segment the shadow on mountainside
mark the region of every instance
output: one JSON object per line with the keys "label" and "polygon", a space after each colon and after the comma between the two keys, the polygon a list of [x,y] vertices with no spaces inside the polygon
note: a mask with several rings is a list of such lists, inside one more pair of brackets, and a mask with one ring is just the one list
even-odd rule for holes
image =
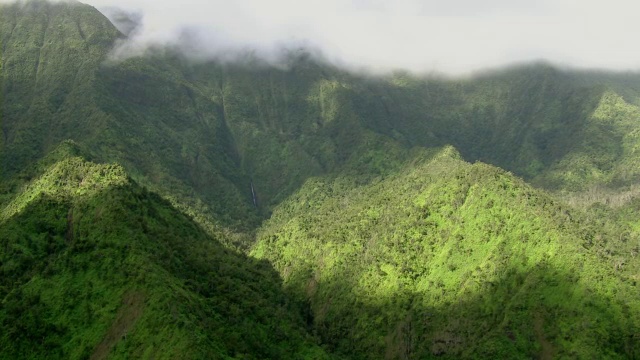
{"label": "shadow on mountainside", "polygon": [[309,323],[329,349],[340,355],[357,358],[421,358],[438,356],[452,358],[521,358],[559,356],[590,358],[602,354],[613,357],[628,357],[637,354],[640,291],[633,275],[634,264],[626,265],[616,259],[634,256],[613,248],[634,238],[593,224],[578,211],[570,211],[541,191],[534,189],[507,172],[482,163],[472,165],[459,160],[451,147],[434,154],[419,156],[401,173],[361,187],[349,187],[348,179],[317,179],[307,182],[300,192],[280,206],[258,235],[257,245],[252,249],[254,256],[270,259],[283,277],[288,291],[296,297],[310,300]]}
{"label": "shadow on mountainside", "polygon": [[606,88],[597,82],[581,83],[574,78],[581,76],[589,78],[588,72],[576,74],[558,69],[543,63],[535,63],[508,68],[467,79],[420,79],[405,75],[394,82],[369,80],[364,82],[366,86],[353,92],[353,105],[367,127],[382,134],[399,139],[404,143],[414,146],[442,146],[448,144],[455,146],[468,162],[482,161],[505,169],[530,180],[572,151],[584,145],[580,142],[587,136],[588,119],[595,109]]}
{"label": "shadow on mountainside", "polygon": [[[264,220],[272,209],[297,191],[308,178],[336,173],[362,158],[370,157],[369,172],[379,163],[400,163],[408,159],[408,150],[413,147],[433,148],[452,144],[468,162],[482,161],[507,169],[531,181],[570,153],[580,151],[595,130],[588,122],[606,89],[602,86],[578,84],[572,74],[541,64],[518,67],[487,76],[464,80],[418,78],[408,74],[377,78],[354,75],[308,60],[296,62],[288,69],[278,69],[265,66],[227,65],[216,63],[194,64],[169,51],[159,53],[101,69],[98,73],[100,110],[119,122],[102,148],[130,168],[138,171],[154,183],[167,187],[180,183],[188,196],[190,186],[206,202],[217,208],[213,213],[239,219],[252,211],[252,184],[257,195],[258,212]],[[385,160],[386,152],[394,152],[397,147],[404,150]],[[122,146],[133,151],[117,150]]]}
{"label": "shadow on mountainside", "polygon": [[[291,282],[306,283],[303,296],[310,299],[310,328],[318,335],[329,351],[346,358],[371,359],[478,358],[542,359],[607,357],[612,358],[634,358],[640,355],[640,332],[638,314],[633,312],[636,306],[621,296],[600,293],[596,286],[582,284],[578,275],[554,266],[541,263],[526,271],[501,269],[495,281],[471,276],[460,283],[458,288],[448,289],[441,282],[430,283],[426,291],[416,292],[401,289],[379,298],[363,290],[362,278],[338,274],[323,281],[312,278],[296,279],[293,273]],[[446,301],[446,291],[456,292],[454,301]],[[638,295],[637,287],[625,291]],[[300,296],[301,289],[289,289]]]}
{"label": "shadow on mountainside", "polygon": [[254,259],[228,249],[209,236],[196,224],[157,195],[131,183],[125,185],[108,187],[90,196],[62,199],[50,194],[40,194],[0,225],[0,300],[0,321],[3,331],[0,337],[0,357],[18,358],[31,357],[57,358],[175,356],[190,358],[225,356],[244,356],[248,358],[282,358],[292,354],[315,354],[322,358],[323,352],[305,332],[298,306],[285,295],[280,278],[267,261]]}

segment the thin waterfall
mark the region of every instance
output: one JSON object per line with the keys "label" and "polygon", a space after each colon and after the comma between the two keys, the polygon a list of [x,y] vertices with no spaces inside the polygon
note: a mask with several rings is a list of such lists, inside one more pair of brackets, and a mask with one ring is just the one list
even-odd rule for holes
{"label": "thin waterfall", "polygon": [[256,196],[254,189],[253,183],[251,180],[251,188],[253,203],[255,207],[257,207],[257,203]]}

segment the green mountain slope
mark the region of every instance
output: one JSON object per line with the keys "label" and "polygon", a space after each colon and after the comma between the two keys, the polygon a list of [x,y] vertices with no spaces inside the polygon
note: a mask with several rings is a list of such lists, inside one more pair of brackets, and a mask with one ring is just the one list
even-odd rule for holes
{"label": "green mountain slope", "polygon": [[510,174],[482,163],[472,165],[462,161],[451,147],[436,153],[419,153],[400,171],[362,186],[349,175],[309,180],[298,193],[280,205],[259,233],[253,255],[271,261],[282,275],[286,286],[302,299],[308,299],[314,316],[314,329],[331,350],[350,358],[509,358],[588,358],[592,357],[633,358],[640,351],[638,339],[639,317],[638,259],[623,250],[626,243],[640,244],[637,231],[618,238],[613,237],[620,228],[610,232],[590,224],[585,214],[569,211],[543,193],[533,189]]}
{"label": "green mountain slope", "polygon": [[576,142],[571,149],[563,158],[556,162],[536,180],[544,184],[551,184],[569,189],[582,189],[598,185],[605,185],[615,188],[638,183],[640,172],[638,152],[640,145],[640,107],[628,102],[620,95],[608,89],[601,96],[597,106],[590,115],[584,127],[575,138]]}
{"label": "green mountain slope", "polygon": [[356,98],[368,118],[373,118],[376,127],[384,129],[384,133],[401,138],[413,145],[430,146],[435,142],[454,145],[468,161],[480,160],[509,170],[545,188],[581,191],[595,185],[605,185],[614,188],[637,183],[637,167],[633,150],[637,145],[638,108],[640,75],[630,73],[625,76],[605,75],[597,73],[558,70],[546,64],[534,64],[506,69],[463,80],[416,79],[403,73],[363,90],[365,94]]}
{"label": "green mountain slope", "polygon": [[323,358],[323,353],[306,332],[299,308],[282,290],[280,279],[267,262],[253,259],[227,249],[208,235],[188,217],[174,209],[169,203],[130,180],[121,166],[93,164],[73,155],[74,147],[65,143],[58,159],[26,185],[2,210],[0,221],[0,321],[3,330],[0,336],[0,358],[237,358]]}
{"label": "green mountain slope", "polygon": [[[124,89],[112,89],[116,94],[104,94],[110,83],[99,75],[104,71],[108,53],[121,35],[105,17],[92,7],[76,3],[49,3],[40,0],[1,6],[3,50],[2,55],[2,120],[3,140],[0,152],[1,174],[5,180],[50,151],[61,141],[70,138],[82,145],[95,159],[104,162],[118,161],[138,180],[189,208],[198,206],[204,216],[214,214],[233,218],[226,223],[233,223],[239,218],[251,223],[250,195],[241,196],[233,184],[238,176],[231,157],[223,151],[226,138],[218,123],[204,124],[201,113],[213,109],[209,106],[195,114],[192,108],[181,109],[186,98],[191,106],[192,102],[179,82],[172,80],[165,92],[171,98],[163,98],[153,93],[153,100],[165,104],[155,111],[150,102],[142,109],[135,103],[127,102],[131,94]],[[134,77],[128,80],[138,81],[140,87],[162,91],[161,71],[141,76],[150,80],[146,83]],[[200,157],[188,148],[188,144],[206,153]],[[112,73],[106,77],[117,80],[118,70],[109,68]],[[229,199],[223,211],[218,205],[222,199]],[[175,122],[163,127],[163,120],[168,118]],[[146,117],[140,117],[135,111],[145,110]],[[108,111],[101,110],[110,105]]]}
{"label": "green mountain slope", "polygon": [[104,16],[91,7],[74,2],[52,4],[42,0],[0,5],[0,37],[2,41],[2,140],[0,153],[1,175],[10,175],[53,148],[68,134],[89,139],[99,136],[101,122],[88,122],[91,111],[91,91],[95,78],[95,70],[103,60],[118,35],[117,31]]}
{"label": "green mountain slope", "polygon": [[96,9],[78,2],[29,1],[0,5],[1,70],[0,75],[0,176],[0,358],[172,357],[199,358],[324,358],[330,353],[340,358],[632,358],[640,356],[638,282],[640,166],[637,151],[640,146],[640,75],[564,70],[542,63],[510,67],[462,79],[417,76],[401,72],[380,76],[353,74],[298,51],[285,56],[276,67],[250,55],[233,63],[189,59],[177,48],[151,48],[145,55],[114,62],[109,53],[124,36]]}
{"label": "green mountain slope", "polygon": [[465,80],[422,78],[403,73],[380,77],[354,75],[317,61],[306,54],[292,54],[282,60],[286,66],[274,67],[250,56],[237,64],[191,61],[179,55],[179,49],[154,49],[146,55],[121,62],[108,61],[108,53],[121,35],[96,9],[76,3],[53,4],[33,1],[1,7],[3,48],[2,55],[2,122],[3,136],[0,154],[5,179],[39,158],[68,137],[83,145],[99,162],[120,162],[137,181],[169,198],[204,224],[216,224],[241,230],[254,229],[276,204],[294,192],[307,178],[337,171],[365,146],[381,152],[390,141],[406,148],[454,145],[468,162],[479,160],[505,168],[541,186],[556,190],[584,191],[601,184],[613,189],[636,185],[638,179],[635,161],[637,107],[640,100],[640,78],[636,73],[623,76],[560,70],[541,63],[491,72]]}

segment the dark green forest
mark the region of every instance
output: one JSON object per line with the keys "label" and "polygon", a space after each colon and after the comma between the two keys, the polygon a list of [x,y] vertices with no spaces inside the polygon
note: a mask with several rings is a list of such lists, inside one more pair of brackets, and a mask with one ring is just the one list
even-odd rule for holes
{"label": "dark green forest", "polygon": [[127,37],[95,8],[79,3],[32,0],[0,5],[0,129],[0,359],[429,359],[563,359],[640,358],[640,74],[564,69],[542,61],[486,71],[470,77],[423,76],[401,71],[380,75],[351,72],[301,51],[286,53],[277,67],[250,53],[234,62],[192,60],[177,47],[152,47],[143,55],[115,60],[111,50]]}

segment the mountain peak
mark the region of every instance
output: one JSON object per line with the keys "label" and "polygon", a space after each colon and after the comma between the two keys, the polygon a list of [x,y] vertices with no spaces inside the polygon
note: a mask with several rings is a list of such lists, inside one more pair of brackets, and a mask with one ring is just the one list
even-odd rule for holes
{"label": "mountain peak", "polygon": [[0,5],[0,14],[3,24],[1,33],[5,50],[22,42],[34,46],[42,48],[46,45],[55,45],[59,40],[63,40],[62,44],[71,45],[77,42],[83,42],[89,45],[106,45],[110,47],[115,39],[121,35],[112,23],[99,11],[95,7],[75,1],[51,2],[44,0],[29,0]]}

